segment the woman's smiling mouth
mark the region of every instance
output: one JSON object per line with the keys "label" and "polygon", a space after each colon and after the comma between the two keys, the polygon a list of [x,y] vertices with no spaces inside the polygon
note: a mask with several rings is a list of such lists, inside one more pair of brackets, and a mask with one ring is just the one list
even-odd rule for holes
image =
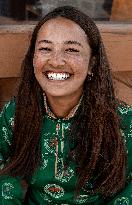
{"label": "woman's smiling mouth", "polygon": [[50,80],[62,81],[66,80],[70,78],[71,74],[67,72],[62,72],[64,73],[60,72],[55,73],[57,72],[51,72],[49,71],[44,73],[46,77]]}

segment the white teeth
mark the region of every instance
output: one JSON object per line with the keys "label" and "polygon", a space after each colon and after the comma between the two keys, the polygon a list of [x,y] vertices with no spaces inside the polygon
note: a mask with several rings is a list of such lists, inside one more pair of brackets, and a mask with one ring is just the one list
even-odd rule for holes
{"label": "white teeth", "polygon": [[65,80],[70,77],[70,74],[68,73],[47,73],[47,75],[48,79],[53,80]]}

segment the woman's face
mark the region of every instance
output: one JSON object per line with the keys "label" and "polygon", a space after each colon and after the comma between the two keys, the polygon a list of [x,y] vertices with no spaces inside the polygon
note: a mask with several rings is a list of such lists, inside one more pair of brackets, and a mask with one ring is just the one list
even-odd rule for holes
{"label": "woman's face", "polygon": [[35,76],[46,95],[50,97],[61,97],[66,96],[68,97],[77,95],[81,95],[83,89],[83,85],[88,72],[89,60],[91,51],[88,42],[86,34],[80,26],[74,22],[65,18],[59,17],[58,18],[49,20],[43,24],[38,33],[35,47],[34,60],[33,58],[34,70]]}

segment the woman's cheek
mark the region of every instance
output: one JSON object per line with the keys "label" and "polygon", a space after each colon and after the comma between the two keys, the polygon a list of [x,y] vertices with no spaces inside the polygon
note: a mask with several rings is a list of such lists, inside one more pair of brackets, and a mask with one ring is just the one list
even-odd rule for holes
{"label": "woman's cheek", "polygon": [[35,56],[33,62],[34,68],[40,70],[42,69],[40,68],[42,68],[44,63],[44,59],[38,56]]}

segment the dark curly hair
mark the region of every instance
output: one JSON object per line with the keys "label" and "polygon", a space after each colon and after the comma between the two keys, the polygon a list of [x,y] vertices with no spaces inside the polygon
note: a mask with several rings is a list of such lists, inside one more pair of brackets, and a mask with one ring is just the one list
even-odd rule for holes
{"label": "dark curly hair", "polygon": [[100,193],[104,198],[108,197],[122,189],[125,184],[126,154],[119,127],[119,119],[117,113],[117,109],[118,103],[115,97],[114,92],[109,65],[102,40],[98,29],[92,19],[75,8],[68,6],[60,7],[47,14],[37,25],[34,30],[29,48],[22,65],[23,70],[22,79],[16,99],[16,107],[14,127],[14,134],[10,152],[11,156],[9,164],[4,168],[3,173],[8,172],[12,175],[15,176],[19,175],[26,179],[33,174],[41,161],[40,138],[40,130],[42,125],[42,121],[45,111],[43,103],[43,92],[34,75],[33,60],[36,40],[39,30],[44,23],[49,20],[60,16],[71,20],[78,24],[86,33],[91,50],[90,67],[93,77],[87,76],[84,85],[84,89],[83,98],[79,110],[76,121],[72,124],[69,139],[70,143],[74,141],[76,145],[70,150],[69,157],[70,160],[75,160],[77,165],[77,178],[76,193],[78,193],[82,187],[85,187],[87,180],[93,180],[93,184],[92,193]]}

